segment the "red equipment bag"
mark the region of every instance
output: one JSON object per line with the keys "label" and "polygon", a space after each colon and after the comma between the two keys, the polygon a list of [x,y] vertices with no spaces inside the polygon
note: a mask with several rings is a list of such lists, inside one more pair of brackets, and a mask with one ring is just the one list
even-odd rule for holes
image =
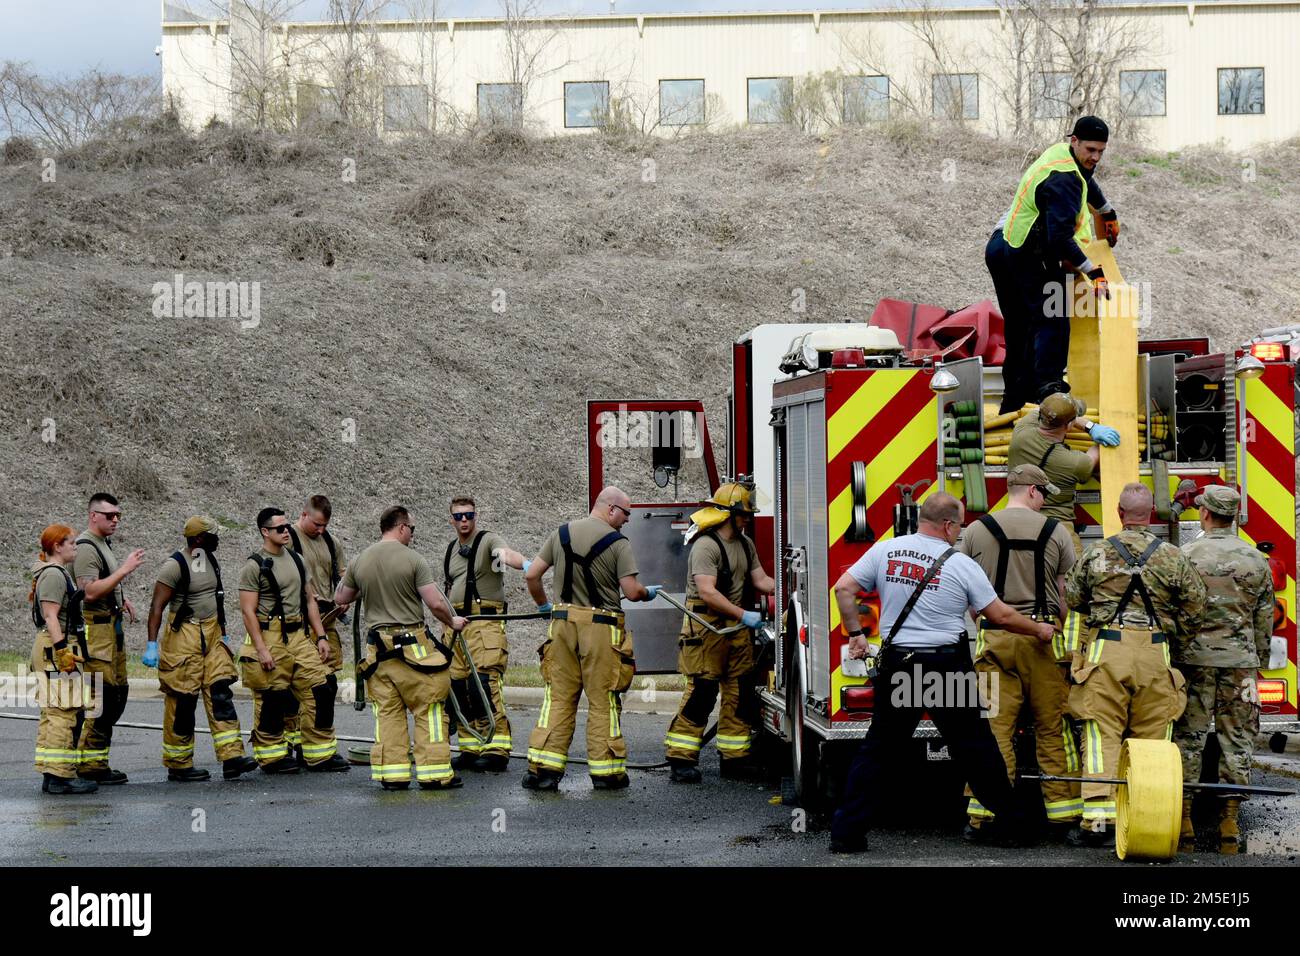
{"label": "red equipment bag", "polygon": [[950,360],[980,356],[986,365],[1003,365],[1005,361],[1005,338],[1003,318],[990,300],[984,300],[953,313],[940,307],[891,299],[881,299],[872,315],[869,324],[894,331],[905,350],[922,355],[940,355]]}

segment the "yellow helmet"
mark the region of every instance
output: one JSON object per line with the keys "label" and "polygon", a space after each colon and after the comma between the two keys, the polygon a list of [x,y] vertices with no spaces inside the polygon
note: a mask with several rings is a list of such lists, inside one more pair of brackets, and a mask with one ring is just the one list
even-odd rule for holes
{"label": "yellow helmet", "polygon": [[752,515],[757,513],[757,492],[753,484],[742,481],[722,483],[710,499],[711,506],[699,510],[691,515],[691,520],[698,530],[705,530],[722,524],[734,514],[747,514]]}

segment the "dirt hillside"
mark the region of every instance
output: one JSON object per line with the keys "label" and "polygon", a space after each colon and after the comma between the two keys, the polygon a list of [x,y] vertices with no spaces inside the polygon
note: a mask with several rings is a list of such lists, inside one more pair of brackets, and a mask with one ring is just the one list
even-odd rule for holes
{"label": "dirt hillside", "polygon": [[[195,138],[163,125],[134,141],[98,143],[56,158],[56,181],[43,182],[41,157],[0,166],[0,409],[0,470],[8,514],[0,526],[0,647],[23,650],[31,640],[25,600],[38,531],[54,519],[82,528],[89,492],[112,489],[126,508],[117,546],[148,548],[149,568],[133,577],[130,593],[143,605],[157,564],[177,545],[185,516],[206,511],[221,520],[227,565],[253,548],[255,511],[276,502],[294,515],[304,495],[323,490],[336,500],[335,529],[351,553],[372,540],[381,508],[400,500],[415,512],[418,549],[441,564],[448,496],[465,490],[478,496],[484,521],[533,554],[547,529],[585,509],[584,402],[593,397],[702,397],[717,433],[724,417],[728,342],[763,322],[864,319],[884,295],[956,307],[993,295],[982,247],[1035,144],[1000,142],[948,130],[897,124],[813,138],[782,130],[753,130],[646,143],[587,136],[538,141],[497,138],[416,140],[390,146],[328,138],[279,139],[213,129]],[[1244,155],[1204,151],[1166,156],[1115,143],[1099,178],[1123,218],[1119,258],[1129,280],[1150,283],[1154,334],[1208,334],[1223,347],[1260,328],[1300,320],[1300,141]],[[184,280],[260,283],[260,323],[245,329],[237,318],[158,317],[153,286]],[[806,312],[791,312],[795,288],[806,290]],[[518,641],[532,646],[536,633],[517,627]],[[138,653],[143,627],[130,632]]]}

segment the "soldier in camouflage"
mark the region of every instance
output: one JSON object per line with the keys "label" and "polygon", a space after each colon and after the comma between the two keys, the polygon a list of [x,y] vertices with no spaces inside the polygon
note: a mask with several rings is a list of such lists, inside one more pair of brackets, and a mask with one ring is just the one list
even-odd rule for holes
{"label": "soldier in camouflage", "polygon": [[[1236,535],[1233,526],[1241,496],[1229,486],[1213,485],[1197,498],[1203,536],[1182,549],[1205,582],[1208,598],[1199,634],[1175,645],[1172,656],[1187,680],[1188,706],[1176,725],[1174,739],[1183,754],[1184,780],[1200,780],[1203,751],[1211,729],[1216,733],[1221,752],[1218,770],[1218,781],[1248,786],[1259,716],[1256,680],[1258,668],[1268,660],[1275,597],[1267,558]],[[1239,796],[1226,797],[1220,808],[1219,841],[1220,853],[1236,854],[1242,842],[1238,824]],[[1180,849],[1191,851],[1195,844],[1190,795],[1184,795]]]}
{"label": "soldier in camouflage", "polygon": [[1153,504],[1152,490],[1134,481],[1123,488],[1118,509],[1124,530],[1090,547],[1066,576],[1066,600],[1070,607],[1084,615],[1086,630],[1072,664],[1068,711],[1082,721],[1084,770],[1082,826],[1070,832],[1069,842],[1078,846],[1103,846],[1113,839],[1110,829],[1115,817],[1115,786],[1088,779],[1115,777],[1123,738],[1170,739],[1173,721],[1182,714],[1186,700],[1183,676],[1171,665],[1171,645],[1190,638],[1197,633],[1206,597],[1206,587],[1192,565],[1178,548],[1162,541],[1148,530]]}

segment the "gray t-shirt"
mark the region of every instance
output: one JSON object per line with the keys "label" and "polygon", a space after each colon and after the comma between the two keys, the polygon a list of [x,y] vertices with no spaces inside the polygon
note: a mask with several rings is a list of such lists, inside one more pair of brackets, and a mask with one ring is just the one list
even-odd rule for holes
{"label": "gray t-shirt", "polygon": [[[922,648],[952,644],[965,638],[967,608],[983,609],[996,600],[997,595],[980,566],[970,558],[959,552],[949,557],[937,575],[930,582],[893,642],[895,647]],[[931,565],[949,546],[945,540],[917,533],[877,543],[849,569],[849,573],[865,591],[878,593],[881,604],[880,634],[886,635]]]}

